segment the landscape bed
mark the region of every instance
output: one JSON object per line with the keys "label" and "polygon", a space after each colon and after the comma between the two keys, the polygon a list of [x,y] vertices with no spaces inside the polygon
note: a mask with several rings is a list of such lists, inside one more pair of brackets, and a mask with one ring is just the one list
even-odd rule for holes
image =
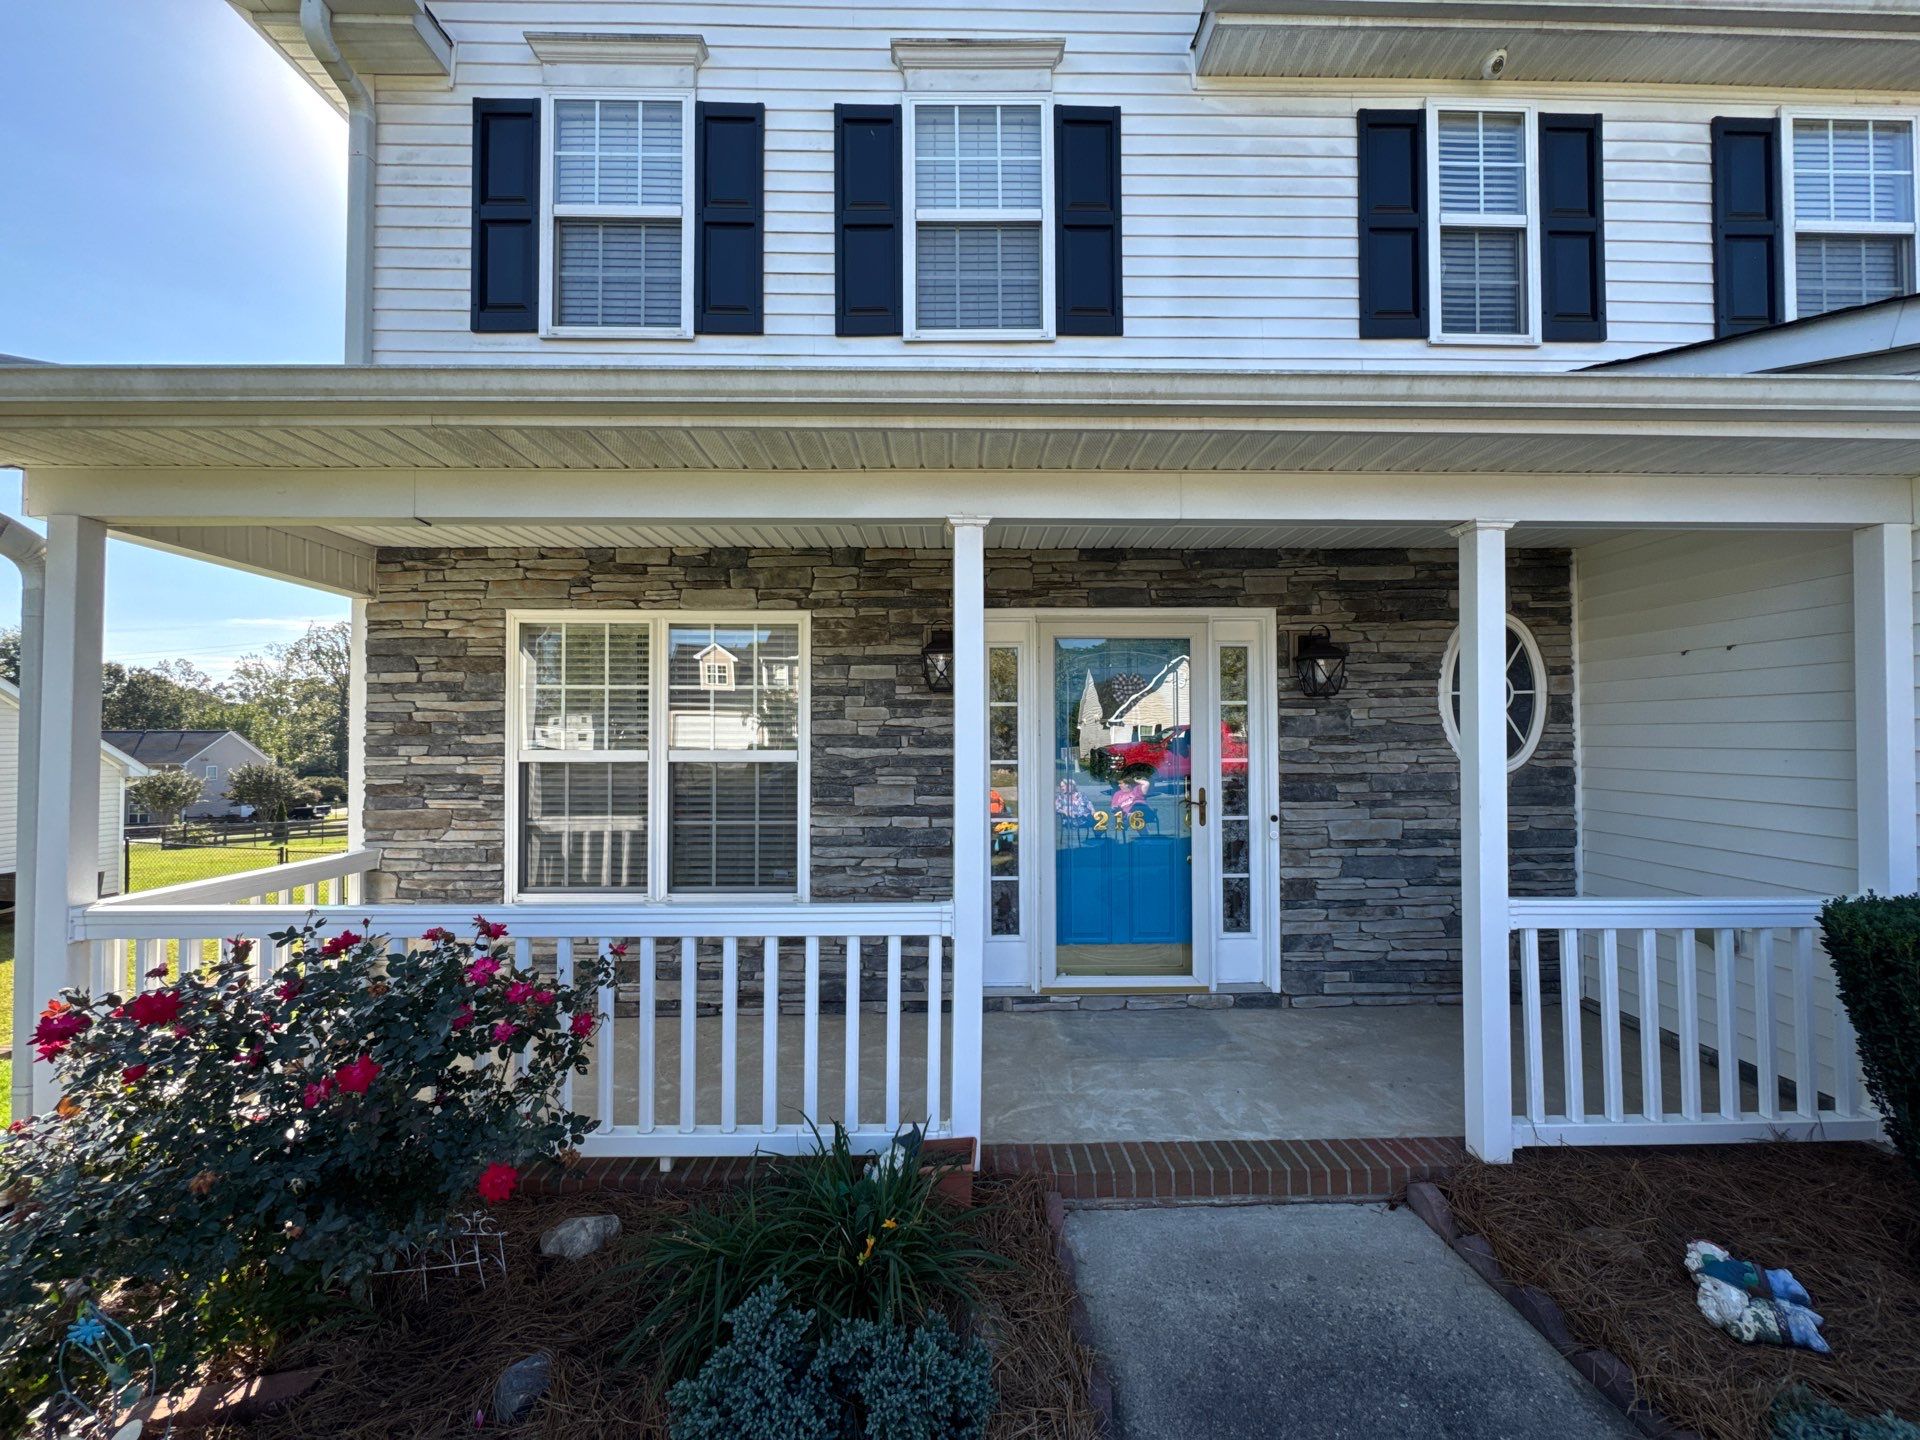
{"label": "landscape bed", "polygon": [[[610,1360],[650,1301],[643,1289],[605,1281],[639,1241],[662,1232],[700,1201],[700,1196],[642,1196],[605,1192],[516,1202],[493,1212],[506,1233],[507,1276],[479,1286],[470,1279],[435,1279],[423,1300],[417,1279],[384,1281],[369,1310],[348,1312],[286,1343],[270,1358],[273,1370],[323,1368],[325,1378],[292,1405],[249,1425],[202,1432],[211,1440],[327,1436],[340,1440],[467,1435],[662,1437],[668,1434],[666,1408],[644,1357],[626,1369]],[[1012,1263],[978,1276],[983,1301],[980,1328],[993,1353],[993,1380],[1000,1397],[987,1434],[995,1440],[1091,1440],[1097,1431],[1090,1396],[1093,1357],[1069,1330],[1075,1291],[1055,1260],[1043,1186],[1033,1177],[979,1179],[972,1225],[984,1246]],[[551,1388],[520,1426],[475,1426],[475,1414],[487,1410],[494,1381],[509,1365],[543,1348],[554,1357]],[[583,1261],[546,1261],[537,1254],[539,1235],[566,1217],[609,1212],[622,1219],[622,1241]]]}
{"label": "landscape bed", "polygon": [[[1780,1144],[1679,1149],[1543,1149],[1523,1151],[1510,1166],[1464,1165],[1442,1186],[1460,1233],[1484,1237],[1509,1282],[1543,1290],[1557,1302],[1578,1344],[1610,1351],[1632,1371],[1638,1398],[1675,1425],[1713,1440],[1765,1440],[1775,1399],[1798,1383],[1853,1414],[1920,1418],[1920,1184],[1897,1156],[1863,1144]],[[1682,1261],[1688,1240],[1709,1239],[1758,1264],[1791,1269],[1811,1293],[1833,1355],[1736,1343],[1703,1320]]]}

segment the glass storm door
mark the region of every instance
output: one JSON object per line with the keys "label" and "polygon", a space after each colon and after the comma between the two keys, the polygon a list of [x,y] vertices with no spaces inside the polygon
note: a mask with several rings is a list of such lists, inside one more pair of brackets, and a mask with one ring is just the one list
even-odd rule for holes
{"label": "glass storm door", "polygon": [[1195,939],[1208,933],[1195,919],[1206,914],[1212,847],[1206,843],[1210,781],[1215,766],[1205,628],[1146,622],[1088,628],[1042,627],[1040,681],[1050,691],[1041,734],[1050,758],[1050,802],[1044,819],[1051,855],[1043,859],[1050,912],[1049,977],[1058,985],[1193,979],[1205,973]]}

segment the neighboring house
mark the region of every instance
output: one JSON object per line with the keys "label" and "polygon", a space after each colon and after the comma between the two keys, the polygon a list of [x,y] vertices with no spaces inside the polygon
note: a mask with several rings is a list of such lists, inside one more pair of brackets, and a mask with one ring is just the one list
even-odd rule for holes
{"label": "neighboring house", "polygon": [[[184,818],[195,819],[225,816],[237,810],[228,793],[232,770],[244,765],[270,763],[270,758],[250,741],[232,730],[111,730],[103,732],[105,740],[129,754],[150,769],[184,769],[202,780],[201,799],[184,812]],[[148,825],[172,818],[149,815],[134,797],[128,796],[126,822],[132,825]]]}
{"label": "neighboring house", "polygon": [[[233,0],[350,120],[347,365],[25,368],[0,372],[0,460],[22,465],[50,533],[48,623],[75,637],[47,703],[91,713],[101,550],[110,534],[353,597],[353,857],[387,934],[498,913],[543,957],[626,940],[610,1055],[591,1085],[601,1153],[693,1156],[805,1143],[794,1109],[857,1120],[864,1145],[904,1118],[975,1138],[1027,1098],[1091,1110],[1124,1079],[1172,1105],[1155,1057],[1209,1058],[1229,1006],[1298,1029],[1315,1009],[1351,1008],[1366,1073],[1354,1127],[1391,1127],[1418,1058],[1388,1023],[1460,1032],[1460,1129],[1484,1157],[1525,1145],[1873,1134],[1812,918],[1823,895],[1915,888],[1913,546],[1920,407],[1904,314],[1915,273],[1920,0],[1558,4],[1553,0],[1186,0],[919,7],[669,0]],[[981,1037],[1016,1012],[1191,1007],[1181,1037],[1091,1081],[1013,1036],[989,1073]],[[73,934],[260,933],[215,903],[193,918],[81,909]],[[688,1044],[731,1058],[724,1085],[656,1094],[656,1076],[710,1074]],[[1082,757],[1150,733],[1157,751],[1090,768]],[[1310,1090],[1278,1060],[1244,1094]],[[39,985],[83,962],[49,938]],[[56,773],[87,797],[66,726]],[[1101,1120],[1138,1139],[1155,1110]]]}
{"label": "neighboring house", "polygon": [[[100,745],[96,892],[101,896],[118,895],[122,890],[125,792],[128,781],[148,773],[147,767],[108,742]],[[0,679],[0,903],[11,906],[15,899],[19,781],[20,694],[15,684]]]}

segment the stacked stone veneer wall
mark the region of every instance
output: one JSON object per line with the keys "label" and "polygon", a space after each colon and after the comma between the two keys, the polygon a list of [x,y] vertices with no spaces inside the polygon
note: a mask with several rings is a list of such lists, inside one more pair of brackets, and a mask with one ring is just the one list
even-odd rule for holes
{"label": "stacked stone veneer wall", "polygon": [[[950,893],[951,701],[926,691],[919,656],[928,627],[947,622],[951,573],[946,552],[873,550],[409,549],[380,552],[379,596],[368,613],[367,838],[383,848],[382,885],[396,901],[498,902],[504,890],[506,612],[517,609],[806,609],[812,616],[812,892],[817,899],[929,899]],[[1453,551],[1125,551],[990,552],[988,605],[1002,607],[1245,607],[1276,615],[1284,633],[1322,622],[1351,650],[1348,688],[1331,700],[1304,699],[1282,672],[1278,686],[1283,988],[1292,1004],[1389,1003],[1458,995],[1458,765],[1438,718],[1438,671],[1458,613]],[[1510,606],[1537,637],[1550,674],[1549,719],[1540,748],[1510,784],[1514,891],[1571,894],[1575,843],[1569,561],[1565,551],[1516,551],[1509,568]]]}

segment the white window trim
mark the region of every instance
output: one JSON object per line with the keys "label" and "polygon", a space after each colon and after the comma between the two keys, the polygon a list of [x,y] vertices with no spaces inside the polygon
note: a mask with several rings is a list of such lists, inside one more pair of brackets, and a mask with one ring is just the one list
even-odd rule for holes
{"label": "white window trim", "polygon": [[[1507,769],[1510,774],[1531,761],[1544,735],[1550,698],[1550,680],[1538,642],[1527,625],[1516,616],[1509,614],[1505,618],[1505,631],[1520,639],[1535,673],[1538,699],[1529,733],[1519,751],[1508,759]],[[1438,707],[1448,745],[1458,754],[1459,732],[1452,705],[1452,680],[1458,663],[1461,646],[1460,629],[1455,627],[1442,658],[1437,689]],[[1502,705],[1502,720],[1506,720],[1506,710]],[[1506,669],[1503,652],[1502,675]]]}
{"label": "white window trim", "polygon": [[[506,614],[506,656],[504,815],[506,832],[504,902],[565,905],[610,900],[624,904],[664,906],[698,904],[784,905],[811,900],[811,617],[808,611],[759,609],[709,610],[590,607],[558,610],[509,610]],[[798,624],[798,749],[750,752],[765,762],[793,760],[797,765],[796,794],[797,823],[796,888],[793,892],[669,892],[667,693],[668,669],[665,630],[673,624],[751,625],[757,623]],[[583,753],[600,762],[639,761],[647,763],[648,891],[521,891],[520,768],[524,763]],[[649,653],[649,748],[645,751],[561,752],[529,749],[524,745],[523,666],[519,631],[526,625],[582,623],[644,623],[657,625]],[[747,751],[702,752],[683,748],[673,752],[677,761],[739,761]]]}
{"label": "white window trim", "polygon": [[1795,200],[1794,123],[1801,120],[1882,120],[1903,122],[1909,126],[1913,172],[1913,222],[1809,222],[1808,233],[1826,235],[1896,235],[1909,237],[1909,282],[1920,287],[1920,111],[1889,108],[1793,109],[1782,107],[1778,113],[1779,136],[1780,192],[1783,222],[1782,267],[1783,313],[1786,320],[1799,319],[1797,275],[1797,243],[1800,228]]}
{"label": "white window trim", "polygon": [[[1430,306],[1429,343],[1433,345],[1499,347],[1540,346],[1542,330],[1538,152],[1538,106],[1531,103],[1495,103],[1474,99],[1429,99],[1425,105],[1426,192],[1432,214],[1425,235]],[[1513,335],[1444,333],[1442,326],[1441,283],[1441,233],[1443,228],[1520,229],[1523,235],[1522,249],[1527,331]],[[1503,217],[1443,212],[1440,208],[1439,124],[1441,111],[1517,114],[1524,117],[1524,216]]]}
{"label": "white window trim", "polygon": [[[905,312],[904,339],[911,342],[1045,342],[1055,340],[1055,306],[1053,101],[1049,95],[1017,92],[973,93],[957,92],[916,94],[904,98],[903,173],[904,228],[903,285]],[[920,329],[917,311],[917,232],[921,223],[1033,223],[1036,217],[1032,209],[920,209],[917,200],[917,112],[920,106],[1017,105],[1037,107],[1040,112],[1040,188],[1041,326],[1016,329]]]}
{"label": "white window trim", "polygon": [[[539,282],[539,310],[542,338],[572,340],[689,340],[693,338],[694,270],[694,153],[696,146],[694,97],[691,91],[610,89],[603,87],[562,87],[549,90],[542,98],[540,183],[541,255]],[[557,206],[554,198],[557,130],[556,105],[559,100],[602,100],[679,103],[682,108],[682,154],[681,201],[677,208],[681,224],[681,323],[677,326],[562,326],[556,321],[558,248],[556,222],[563,218],[670,219],[674,208],[643,204],[632,206]]]}

